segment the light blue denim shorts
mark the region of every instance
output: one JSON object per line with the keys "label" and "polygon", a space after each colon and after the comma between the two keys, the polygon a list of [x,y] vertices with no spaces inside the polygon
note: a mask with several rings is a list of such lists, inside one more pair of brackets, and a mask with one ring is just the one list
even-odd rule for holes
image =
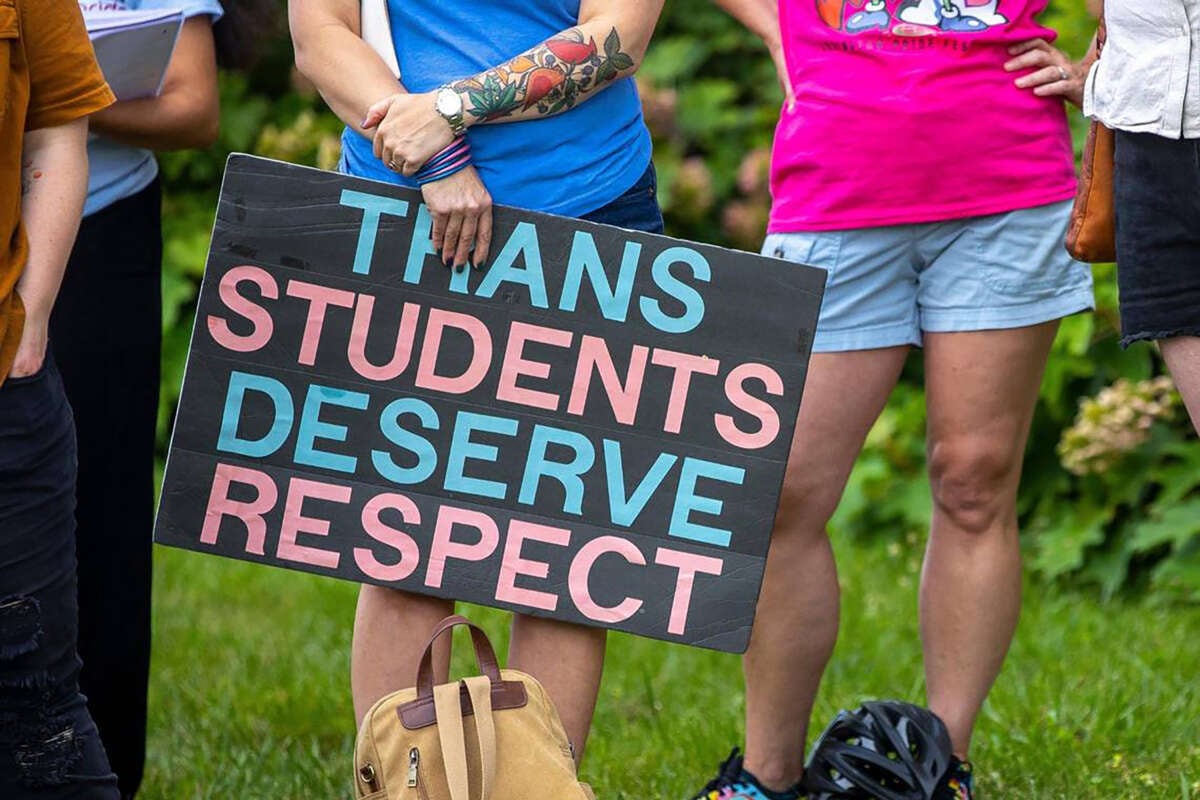
{"label": "light blue denim shorts", "polygon": [[828,270],[827,286],[814,343],[815,352],[837,352],[922,344],[922,332],[958,332],[1018,328],[1058,319],[1095,307],[1091,268],[1069,257],[1064,245],[1072,205],[1069,201],[993,215],[934,223],[823,232],[774,233],[767,236],[761,253]]}

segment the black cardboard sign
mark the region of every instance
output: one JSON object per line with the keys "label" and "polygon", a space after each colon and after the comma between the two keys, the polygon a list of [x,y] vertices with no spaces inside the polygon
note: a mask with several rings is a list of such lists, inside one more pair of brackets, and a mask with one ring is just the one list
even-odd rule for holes
{"label": "black cardboard sign", "polygon": [[440,264],[429,243],[430,217],[417,191],[237,154],[227,165],[164,482],[155,537],[162,544],[734,652],[746,649],[824,283],[824,272],[773,259],[565,218],[497,208],[492,263],[485,270],[454,273]]}

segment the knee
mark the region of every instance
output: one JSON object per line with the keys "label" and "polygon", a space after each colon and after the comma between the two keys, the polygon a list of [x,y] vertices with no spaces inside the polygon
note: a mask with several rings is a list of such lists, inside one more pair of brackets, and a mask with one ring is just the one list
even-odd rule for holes
{"label": "knee", "polygon": [[976,534],[987,533],[1007,518],[1015,515],[1015,496],[1020,454],[1005,446],[970,438],[932,441],[928,460],[934,510],[960,530]]}
{"label": "knee", "polygon": [[845,479],[840,480],[822,470],[789,465],[782,488],[774,526],[773,541],[808,541],[825,536],[825,527],[836,509]]}

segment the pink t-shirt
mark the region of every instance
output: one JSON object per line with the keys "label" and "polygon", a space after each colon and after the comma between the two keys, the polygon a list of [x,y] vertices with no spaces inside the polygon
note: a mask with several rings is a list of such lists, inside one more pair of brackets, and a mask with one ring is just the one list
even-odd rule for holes
{"label": "pink t-shirt", "polygon": [[788,63],[797,101],[783,112],[776,134],[772,170],[771,232],[832,230],[932,222],[998,213],[1063,201],[1073,196],[1076,184],[1072,143],[1062,99],[1041,98],[1012,84],[1017,75],[1003,70],[1011,44],[1040,36],[1053,41],[1055,33],[1035,21],[1049,0],[780,0],[781,24]]}

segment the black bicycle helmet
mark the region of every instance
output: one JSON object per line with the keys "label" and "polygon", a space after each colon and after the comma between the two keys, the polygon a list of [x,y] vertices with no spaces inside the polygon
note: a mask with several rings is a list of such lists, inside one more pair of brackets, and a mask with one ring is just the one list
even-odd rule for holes
{"label": "black bicycle helmet", "polygon": [[865,702],[856,712],[841,711],[814,746],[805,774],[805,787],[811,800],[930,800],[951,765],[952,747],[946,726],[933,712],[906,702]]}

